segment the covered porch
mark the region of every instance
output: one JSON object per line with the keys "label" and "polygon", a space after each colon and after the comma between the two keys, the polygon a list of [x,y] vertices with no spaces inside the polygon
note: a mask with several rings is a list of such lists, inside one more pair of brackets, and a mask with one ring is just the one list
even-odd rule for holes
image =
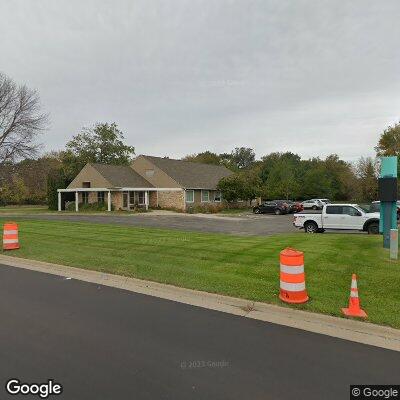
{"label": "covered porch", "polygon": [[150,203],[150,191],[154,197],[157,194],[155,190],[152,191],[147,188],[74,188],[72,189],[58,189],[58,211],[65,210],[67,201],[73,201],[75,204],[75,211],[78,212],[81,204],[103,204],[107,206],[107,211],[112,211],[113,205],[115,210],[124,210],[129,211],[138,207],[148,210]]}

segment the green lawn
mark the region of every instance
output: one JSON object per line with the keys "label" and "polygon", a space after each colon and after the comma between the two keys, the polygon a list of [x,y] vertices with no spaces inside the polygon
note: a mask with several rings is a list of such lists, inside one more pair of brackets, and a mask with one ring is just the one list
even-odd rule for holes
{"label": "green lawn", "polygon": [[0,215],[3,214],[27,214],[40,213],[49,212],[49,211],[47,206],[39,205],[28,205],[26,206],[10,206],[0,207]]}
{"label": "green lawn", "polygon": [[[290,246],[305,252],[306,283],[310,298],[309,302],[296,308],[340,316],[340,308],[347,305],[352,272],[358,273],[361,302],[368,314],[371,322],[389,325],[400,328],[400,262],[389,262],[388,251],[382,249],[382,237],[359,234],[325,234],[311,235],[301,234],[279,235],[271,237],[242,237],[220,234],[210,234],[98,224],[53,221],[25,220],[21,218],[19,222],[21,249],[6,254],[157,281],[180,286],[270,303],[281,304],[278,298],[279,286],[279,251]],[[2,224],[6,219],[0,218]]]}

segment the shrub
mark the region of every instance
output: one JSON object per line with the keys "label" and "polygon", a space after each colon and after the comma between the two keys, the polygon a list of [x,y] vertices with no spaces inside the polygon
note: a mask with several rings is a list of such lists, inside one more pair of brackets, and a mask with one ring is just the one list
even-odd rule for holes
{"label": "shrub", "polygon": [[188,211],[190,213],[206,213],[208,214],[217,213],[223,210],[224,206],[221,204],[197,204],[193,206],[192,210]]}
{"label": "shrub", "polygon": [[[99,211],[99,212],[108,210],[107,204],[105,203],[86,203],[88,204],[79,203],[79,210],[82,211]],[[68,202],[66,205],[66,210],[69,211],[75,211],[75,203],[73,200],[72,202]],[[112,212],[114,210],[114,206],[112,203],[111,208]]]}

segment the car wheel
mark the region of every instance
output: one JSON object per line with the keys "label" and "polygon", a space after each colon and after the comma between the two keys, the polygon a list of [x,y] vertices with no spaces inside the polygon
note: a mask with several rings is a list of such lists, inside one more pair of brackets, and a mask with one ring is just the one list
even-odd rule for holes
{"label": "car wheel", "polygon": [[276,209],[275,211],[275,215],[280,215],[282,213],[280,209]]}
{"label": "car wheel", "polygon": [[304,227],[305,233],[317,233],[318,231],[318,227],[316,223],[311,221],[304,223]]}
{"label": "car wheel", "polygon": [[315,205],[313,205],[312,208],[313,210],[317,210],[317,206]]}
{"label": "car wheel", "polygon": [[261,214],[261,210],[258,208],[254,210],[254,213],[257,214]]}
{"label": "car wheel", "polygon": [[379,234],[379,224],[376,222],[374,222],[369,224],[367,230],[369,235],[370,234]]}

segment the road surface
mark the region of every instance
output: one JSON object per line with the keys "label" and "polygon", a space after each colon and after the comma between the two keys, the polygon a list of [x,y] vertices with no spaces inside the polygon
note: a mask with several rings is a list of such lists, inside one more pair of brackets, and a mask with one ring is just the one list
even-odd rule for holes
{"label": "road surface", "polygon": [[63,386],[63,394],[50,399],[88,400],[193,399],[291,399],[348,399],[350,384],[399,384],[400,353],[342,340],[299,330],[204,309],[116,289],[26,270],[0,265],[0,308],[2,325],[0,331],[0,399],[28,398],[6,395],[5,382],[13,376],[24,382],[46,382],[50,377]]}

